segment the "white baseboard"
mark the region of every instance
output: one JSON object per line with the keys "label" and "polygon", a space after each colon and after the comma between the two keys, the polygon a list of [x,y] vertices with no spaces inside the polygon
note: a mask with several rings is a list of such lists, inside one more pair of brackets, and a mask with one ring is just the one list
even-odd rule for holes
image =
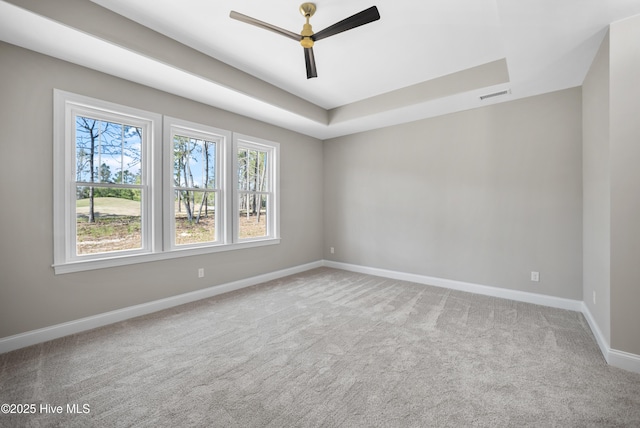
{"label": "white baseboard", "polygon": [[640,374],[640,355],[633,354],[613,349],[609,349],[607,362],[612,366],[622,369]]}
{"label": "white baseboard", "polygon": [[600,329],[598,325],[590,311],[587,305],[583,302],[582,312],[589,325],[599,347],[606,361],[609,363],[609,357],[610,347],[608,341]]}
{"label": "white baseboard", "polygon": [[355,272],[362,273],[394,279],[401,280],[450,289],[518,301],[574,311],[581,312],[583,302],[578,300],[574,300],[539,294],[477,284],[453,280],[388,270],[330,261],[325,260],[324,266]]}
{"label": "white baseboard", "polygon": [[640,356],[610,348],[608,342],[600,330],[586,304],[582,301],[562,298],[532,293],[446,279],[368,267],[325,260],[323,266],[339,269],[417,283],[501,298],[580,312],[584,315],[596,339],[598,345],[605,359],[609,365],[640,374]]}
{"label": "white baseboard", "polygon": [[184,304],[211,297],[240,289],[323,266],[322,260],[315,262],[244,279],[150,302],[104,313],[15,335],[0,339],[0,354],[77,333],[89,330]]}
{"label": "white baseboard", "polygon": [[585,303],[581,301],[562,298],[459,281],[343,263],[325,260],[305,264],[216,286],[117,310],[3,338],[0,338],[0,354],[73,334],[78,333],[177,306],[237,290],[323,266],[349,271],[406,281],[501,298],[580,312],[584,315],[608,364],[640,374],[640,356],[611,348]]}
{"label": "white baseboard", "polygon": [[582,312],[590,327],[596,339],[596,341],[607,363],[612,366],[640,374],[640,355],[633,354],[617,350],[611,348],[608,341],[602,333],[587,305],[583,301],[583,307]]}

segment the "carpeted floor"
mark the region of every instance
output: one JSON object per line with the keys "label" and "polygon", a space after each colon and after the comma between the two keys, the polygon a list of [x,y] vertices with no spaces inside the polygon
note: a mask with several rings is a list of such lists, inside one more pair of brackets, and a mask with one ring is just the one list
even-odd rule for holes
{"label": "carpeted floor", "polygon": [[[0,403],[36,404],[35,415],[0,414],[0,427],[125,427],[440,427],[523,427],[640,427],[640,376],[606,365],[582,314],[326,268],[321,268],[235,292],[31,347],[0,355]],[[62,406],[62,414],[48,414],[57,406]]]}

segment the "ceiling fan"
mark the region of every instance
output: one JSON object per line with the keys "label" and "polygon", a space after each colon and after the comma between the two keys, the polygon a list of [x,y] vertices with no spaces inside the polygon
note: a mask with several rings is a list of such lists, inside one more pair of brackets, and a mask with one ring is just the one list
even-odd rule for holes
{"label": "ceiling fan", "polygon": [[317,72],[313,50],[314,42],[328,37],[380,19],[380,15],[376,6],[371,7],[334,24],[316,33],[313,32],[309,19],[313,16],[316,11],[316,5],[313,3],[304,3],[299,7],[300,13],[307,19],[300,34],[292,32],[234,11],[229,12],[231,18],[263,28],[285,36],[299,42],[304,49],[306,67],[308,79],[317,77]]}

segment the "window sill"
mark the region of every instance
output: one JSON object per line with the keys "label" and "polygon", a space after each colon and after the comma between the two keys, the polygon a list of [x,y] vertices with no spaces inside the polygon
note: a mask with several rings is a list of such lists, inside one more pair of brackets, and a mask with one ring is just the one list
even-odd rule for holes
{"label": "window sill", "polygon": [[271,239],[257,240],[231,244],[183,249],[178,249],[166,252],[107,257],[99,259],[83,260],[51,265],[56,275],[107,268],[159,261],[191,256],[258,247],[280,244],[280,238]]}

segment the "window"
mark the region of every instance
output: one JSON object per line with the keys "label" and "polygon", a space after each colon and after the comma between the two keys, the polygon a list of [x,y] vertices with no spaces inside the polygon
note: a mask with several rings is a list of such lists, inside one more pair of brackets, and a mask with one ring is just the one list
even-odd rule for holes
{"label": "window", "polygon": [[275,191],[278,187],[276,182],[277,176],[277,157],[279,148],[277,144],[239,135],[234,135],[235,168],[236,174],[235,191],[236,195],[235,201],[237,221],[234,230],[234,236],[241,242],[277,236],[277,200]]}
{"label": "window", "polygon": [[278,216],[278,144],[178,119],[56,90],[54,96],[54,264],[56,274],[255,246],[279,243]]}
{"label": "window", "polygon": [[144,249],[143,236],[146,231],[142,229],[143,215],[143,200],[147,198],[143,185],[146,179],[141,166],[143,152],[142,148],[143,128],[126,122],[127,118],[120,122],[96,119],[102,115],[79,112],[74,115],[74,126],[75,198],[71,205],[71,211],[75,210],[75,250],[77,255],[92,254],[106,252]]}
{"label": "window", "polygon": [[224,210],[225,190],[224,158],[227,151],[226,147],[231,138],[229,132],[172,118],[165,118],[165,141],[169,163],[165,166],[172,171],[166,186],[168,188],[167,207],[168,228],[165,234],[166,247],[174,249],[182,247],[221,244],[226,243],[224,227],[226,218]]}
{"label": "window", "polygon": [[161,122],[161,117],[152,113],[141,111],[62,92],[56,90],[55,99],[56,125],[54,179],[54,210],[55,264],[109,257],[115,254],[122,255],[142,254],[153,252],[153,225],[154,215],[152,207],[155,196],[151,174],[153,161],[152,140]]}

